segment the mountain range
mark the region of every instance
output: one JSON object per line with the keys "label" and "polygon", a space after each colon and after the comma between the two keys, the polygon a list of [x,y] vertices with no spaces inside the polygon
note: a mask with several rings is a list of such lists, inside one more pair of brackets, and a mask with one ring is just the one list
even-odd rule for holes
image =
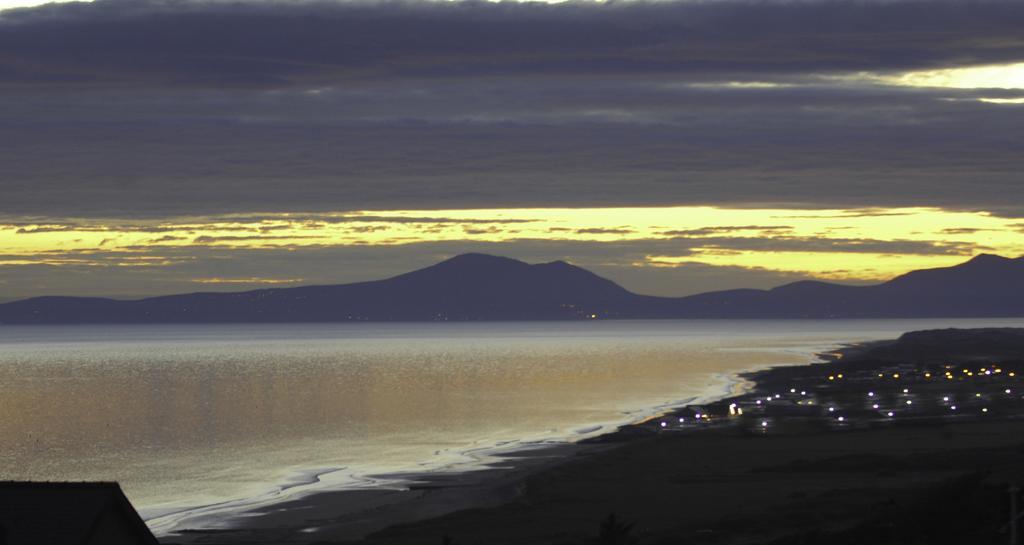
{"label": "mountain range", "polygon": [[193,293],[132,300],[46,296],[0,304],[0,324],[301,322],[378,321],[575,320],[581,319],[874,318],[983,317],[1024,317],[1024,259],[982,254],[954,267],[917,270],[876,285],[856,286],[805,280],[767,290],[743,289],[711,292],[684,297],[661,297],[636,294],[585,269],[560,261],[536,264],[486,254],[463,254],[425,268],[383,280],[337,285],[263,289],[232,293]]}

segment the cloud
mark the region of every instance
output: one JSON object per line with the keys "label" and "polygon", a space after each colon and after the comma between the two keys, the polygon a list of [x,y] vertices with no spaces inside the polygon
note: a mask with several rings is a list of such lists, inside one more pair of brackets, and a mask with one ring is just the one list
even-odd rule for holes
{"label": "cloud", "polygon": [[177,236],[171,235],[166,235],[153,240],[150,242],[156,244],[158,243],[178,241],[187,240],[186,237]]}
{"label": "cloud", "polygon": [[862,253],[882,253],[896,255],[960,255],[969,256],[978,251],[989,249],[976,243],[936,240],[881,240],[873,239],[773,236],[769,237],[684,237],[674,240],[683,241],[692,248],[729,251],[748,250],[767,252],[844,252],[853,254]]}
{"label": "cloud", "polygon": [[[932,205],[1024,215],[1024,194],[1016,190],[1024,161],[1019,136],[1024,107],[980,103],[978,97],[1020,98],[1024,90],[910,88],[886,85],[860,75],[1024,60],[1024,4],[1014,1],[959,2],[942,0],[762,2],[489,3],[485,2],[242,2],[98,0],[5,12],[0,19],[0,115],[2,215],[33,215],[50,220],[77,217],[150,217],[237,213],[420,209],[429,223],[429,209],[456,208],[694,204],[817,207]],[[376,217],[340,218],[336,221],[376,221]]]}
{"label": "cloud", "polygon": [[205,278],[194,278],[190,282],[202,284],[224,284],[248,286],[272,284],[270,285],[302,283],[305,280],[301,278],[270,278],[256,277],[234,278],[211,277]]}
{"label": "cloud", "polygon": [[44,226],[22,227],[17,229],[15,234],[27,234],[42,233],[59,232],[78,231],[83,229],[71,225],[42,225]]}
{"label": "cloud", "polygon": [[192,243],[202,245],[215,244],[227,242],[269,241],[288,241],[299,240],[322,239],[326,237],[311,235],[275,236],[265,235],[239,236],[216,236],[202,235],[194,238]]}
{"label": "cloud", "polygon": [[585,234],[598,235],[607,234],[611,235],[622,234],[630,234],[635,232],[635,230],[626,228],[584,228],[575,230],[575,234]]}
{"label": "cloud", "polygon": [[986,231],[989,229],[971,228],[946,228],[941,230],[942,233],[951,235],[974,234],[980,232]]}
{"label": "cloud", "polygon": [[317,220],[315,216],[310,216],[311,221],[328,224],[335,223],[377,223],[414,223],[437,224],[513,224],[532,223],[539,220],[532,219],[496,218],[468,218],[464,219],[447,217],[421,216],[394,216],[365,214],[328,217],[321,216]]}
{"label": "cloud", "polygon": [[[1,222],[0,227],[18,227],[15,233],[20,235],[46,233],[75,232],[136,232],[157,233],[181,230],[181,225],[153,225],[131,224],[97,224],[81,222],[50,223],[38,224],[25,221]],[[223,230],[239,229],[226,225]],[[52,217],[41,221],[52,221]]]}
{"label": "cloud", "polygon": [[8,82],[36,85],[149,85],[273,88],[372,81],[382,78],[404,78],[695,73],[712,74],[885,70],[1003,62],[1024,57],[1018,31],[1024,23],[1024,7],[1014,1],[788,2],[720,1],[716,2],[522,3],[392,1],[388,2],[238,2],[142,0],[100,0],[92,3],[53,5],[4,13],[0,25],[1,66]]}
{"label": "cloud", "polygon": [[776,236],[791,231],[794,227],[787,225],[741,225],[737,226],[724,226],[704,227],[695,229],[675,230],[668,230],[661,232],[662,235],[680,237],[700,237],[719,234],[747,231],[757,231],[766,236]]}
{"label": "cloud", "polygon": [[[1018,136],[1024,113],[993,112],[988,105],[903,101],[895,112],[883,109],[816,106],[765,107],[755,94],[736,106],[744,115],[714,106],[692,104],[664,110],[663,124],[464,125],[439,121],[424,125],[310,126],[300,122],[243,127],[211,120],[172,123],[168,120],[107,125],[98,120],[75,122],[37,120],[0,126],[2,165],[0,215],[165,217],[181,215],[281,211],[695,204],[784,205],[800,207],[917,205],[996,210],[1016,216],[1024,209],[1024,195],[1017,190],[1024,159]],[[260,107],[256,98],[242,96],[234,108]],[[109,104],[88,114],[100,117],[116,108]],[[17,100],[0,105],[16,117]],[[524,89],[508,98],[520,101],[531,93]]]}

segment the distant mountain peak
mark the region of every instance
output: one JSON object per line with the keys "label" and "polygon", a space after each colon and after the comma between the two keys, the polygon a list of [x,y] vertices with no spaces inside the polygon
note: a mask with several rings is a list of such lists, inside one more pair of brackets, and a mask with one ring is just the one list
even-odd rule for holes
{"label": "distant mountain peak", "polygon": [[1014,259],[992,254],[983,254],[977,255],[968,261],[952,266],[940,268],[915,270],[899,276],[883,284],[890,287],[911,288],[915,290],[954,290],[961,293],[974,293],[980,290],[994,290],[1003,289],[1007,295],[1013,292],[1016,286],[1024,285],[1024,259]]}
{"label": "distant mountain peak", "polygon": [[453,268],[478,270],[480,269],[491,270],[504,269],[517,270],[529,268],[553,270],[567,270],[586,271],[582,268],[562,260],[556,260],[548,262],[532,264],[513,258],[483,253],[472,252],[457,255],[438,263],[430,268],[438,268],[449,269]]}
{"label": "distant mountain peak", "polygon": [[962,266],[991,265],[1000,265],[1015,261],[1014,259],[994,254],[982,253],[975,256],[968,261],[962,264]]}
{"label": "distant mountain peak", "polygon": [[474,252],[470,252],[456,255],[440,262],[436,265],[448,264],[453,265],[480,264],[518,264],[522,265],[526,263],[512,258],[483,253]]}
{"label": "distant mountain peak", "polygon": [[529,267],[527,263],[511,258],[481,253],[462,253],[424,268],[400,275],[398,277],[413,277],[438,274],[479,275],[492,274],[523,269]]}
{"label": "distant mountain peak", "polygon": [[539,264],[538,265],[551,268],[573,269],[577,269],[581,268],[574,265],[563,260],[556,260],[552,261]]}
{"label": "distant mountain peak", "polygon": [[465,252],[467,253],[458,254],[448,259],[448,261],[520,261],[513,258],[478,252]]}
{"label": "distant mountain peak", "polygon": [[828,288],[836,286],[837,284],[816,280],[800,280],[772,288],[767,291],[774,292],[780,292],[795,291],[813,289]]}

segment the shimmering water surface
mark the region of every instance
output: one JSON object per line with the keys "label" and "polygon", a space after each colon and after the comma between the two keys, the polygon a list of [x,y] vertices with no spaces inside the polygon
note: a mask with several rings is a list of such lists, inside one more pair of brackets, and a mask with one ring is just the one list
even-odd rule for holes
{"label": "shimmering water surface", "polygon": [[1024,326],[1024,320],[865,320],[855,321],[621,321],[534,323],[0,327],[0,479],[117,480],[154,526],[167,522],[168,514],[186,508],[261,496],[327,471],[320,486],[369,486],[381,483],[370,476],[396,471],[437,469],[471,461],[477,448],[586,437],[687,398],[723,395],[732,373],[765,365],[807,363],[814,352],[846,342],[895,337],[904,331],[937,327]]}

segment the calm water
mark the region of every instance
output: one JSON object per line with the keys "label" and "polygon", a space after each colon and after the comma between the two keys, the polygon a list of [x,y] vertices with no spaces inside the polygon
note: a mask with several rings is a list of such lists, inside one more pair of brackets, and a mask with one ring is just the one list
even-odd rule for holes
{"label": "calm water", "polygon": [[[1003,325],[1024,326],[1024,320],[869,320],[861,321],[647,321],[556,323],[0,327],[0,479],[118,480],[154,527],[165,532],[181,520],[183,509],[220,504],[206,513],[226,512],[246,504],[322,487],[395,485],[372,476],[400,470],[432,470],[472,463],[498,444],[507,449],[532,442],[581,438],[690,398],[720,396],[730,387],[729,374],[766,365],[804,363],[813,352],[845,342],[892,337],[909,330],[937,327]],[[320,474],[320,483],[310,484],[312,474]]]}

